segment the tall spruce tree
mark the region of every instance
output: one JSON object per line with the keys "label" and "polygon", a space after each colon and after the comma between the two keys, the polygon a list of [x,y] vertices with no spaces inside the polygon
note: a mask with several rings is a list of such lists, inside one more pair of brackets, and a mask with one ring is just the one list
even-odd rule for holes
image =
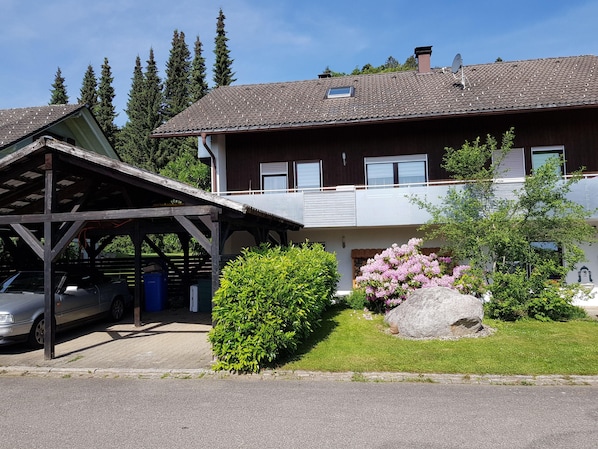
{"label": "tall spruce tree", "polygon": [[113,78],[111,72],[111,68],[109,64],[108,58],[105,57],[102,67],[100,80],[98,90],[99,101],[96,112],[96,118],[101,128],[112,146],[115,146],[118,129],[114,123],[114,120],[118,114],[115,111],[113,100],[115,96],[114,88],[112,86]]}
{"label": "tall spruce tree", "polygon": [[52,87],[51,94],[50,105],[57,104],[68,104],[69,99],[67,93],[66,89],[65,80],[62,75],[60,67],[58,67],[55,77],[54,82],[51,86]]}
{"label": "tall spruce tree", "polygon": [[[184,32],[175,30],[172,41],[172,45],[169,58],[166,67],[166,79],[164,83],[164,120],[168,120],[184,110],[191,104],[190,89],[191,63],[189,50],[185,40],[185,36]],[[180,157],[184,153],[194,150],[196,146],[196,139],[182,138],[169,138],[161,140],[161,148],[165,164]]]}
{"label": "tall spruce tree", "polygon": [[234,74],[231,68],[233,60],[229,57],[229,50],[227,44],[228,39],[226,36],[225,25],[224,23],[225,17],[221,8],[217,20],[215,44],[214,52],[216,57],[214,65],[214,75],[213,79],[216,85],[216,87],[229,85],[237,80],[233,78]]}
{"label": "tall spruce tree", "polygon": [[140,57],[137,55],[133,72],[132,83],[127,104],[126,112],[128,119],[118,135],[117,144],[117,151],[123,161],[136,166],[141,167],[145,167],[144,152],[145,140],[147,137],[147,131],[144,126],[146,115],[143,105],[144,88],[145,82]]}
{"label": "tall spruce tree", "polygon": [[162,151],[161,139],[153,139],[149,137],[152,131],[163,123],[163,100],[162,83],[158,73],[158,69],[155,60],[153,49],[150,49],[149,60],[148,58],[144,78],[143,100],[142,109],[145,114],[144,127],[146,140],[146,144],[144,148],[145,156],[145,164],[144,168],[157,173],[168,161]]}
{"label": "tall spruce tree", "polygon": [[80,97],[78,99],[78,104],[86,104],[93,113],[95,114],[97,108],[98,102],[97,82],[94,70],[91,64],[89,64],[84,76],[80,93]]}
{"label": "tall spruce tree", "polygon": [[166,121],[185,109],[190,105],[190,93],[189,95],[191,65],[190,60],[190,53],[187,45],[185,41],[185,36],[184,32],[175,30],[172,41],[172,47],[170,51],[170,55],[166,65],[166,78],[164,84],[164,114]]}
{"label": "tall spruce tree", "polygon": [[202,44],[199,36],[197,35],[194,46],[194,57],[192,63],[190,84],[190,94],[192,103],[196,102],[208,93],[208,85],[206,79],[206,71],[205,58],[203,57]]}

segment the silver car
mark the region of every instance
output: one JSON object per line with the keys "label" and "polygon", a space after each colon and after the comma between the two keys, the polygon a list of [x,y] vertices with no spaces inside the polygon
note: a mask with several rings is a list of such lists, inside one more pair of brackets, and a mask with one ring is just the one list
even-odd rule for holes
{"label": "silver car", "polygon": [[[125,281],[112,281],[104,275],[95,272],[77,273],[61,273],[56,273],[55,320],[57,328],[69,327],[96,318],[107,316],[116,321],[122,319],[126,309],[132,303],[132,297]],[[15,274],[0,284],[0,344],[11,341],[26,340],[29,346],[38,348],[44,345],[44,273],[40,271],[22,271]]]}

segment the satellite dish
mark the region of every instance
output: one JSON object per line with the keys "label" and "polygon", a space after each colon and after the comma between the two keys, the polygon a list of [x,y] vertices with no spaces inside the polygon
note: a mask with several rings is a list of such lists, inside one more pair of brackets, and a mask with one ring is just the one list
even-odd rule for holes
{"label": "satellite dish", "polygon": [[462,68],[463,63],[461,55],[458,52],[454,58],[452,65],[452,73],[455,74]]}
{"label": "satellite dish", "polygon": [[460,83],[456,83],[456,84],[462,86],[460,87],[464,89],[466,85],[466,77],[464,73],[463,65],[463,61],[461,56],[458,52],[454,58],[451,69],[453,74],[454,78],[457,79],[456,75],[460,72],[461,72],[461,76]]}

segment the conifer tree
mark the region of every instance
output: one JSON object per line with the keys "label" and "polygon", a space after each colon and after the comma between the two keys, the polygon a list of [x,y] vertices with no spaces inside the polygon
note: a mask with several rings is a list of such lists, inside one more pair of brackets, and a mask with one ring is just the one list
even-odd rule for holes
{"label": "conifer tree", "polygon": [[114,123],[114,119],[118,115],[115,111],[113,101],[115,94],[114,89],[112,86],[113,78],[111,72],[111,68],[108,61],[108,58],[104,58],[98,90],[99,101],[96,112],[96,118],[111,145],[114,146],[118,129]]}
{"label": "conifer tree", "polygon": [[214,65],[214,75],[213,79],[216,85],[216,87],[230,85],[237,79],[233,79],[234,74],[231,68],[233,60],[230,59],[229,52],[227,45],[228,38],[226,36],[225,25],[224,23],[225,17],[221,8],[217,20],[215,44],[215,48],[214,52],[216,57]]}
{"label": "conifer tree", "polygon": [[208,85],[206,79],[206,72],[205,59],[202,53],[202,44],[199,36],[197,35],[194,46],[194,57],[192,63],[190,84],[190,95],[192,103],[196,102],[208,93]]}
{"label": "conifer tree", "polygon": [[117,150],[119,155],[124,162],[140,167],[144,167],[144,156],[143,151],[147,135],[147,131],[144,127],[145,118],[146,114],[143,108],[144,84],[144,77],[141,64],[141,59],[137,55],[133,73],[131,89],[129,93],[129,99],[127,103],[127,107],[125,111],[128,117],[127,121],[118,135],[117,144]]}
{"label": "conifer tree", "polygon": [[53,89],[51,91],[51,99],[49,103],[50,105],[57,104],[68,104],[68,97],[66,89],[65,80],[62,74],[59,66],[55,75],[54,83],[51,85]]}
{"label": "conifer tree", "polygon": [[93,113],[95,114],[97,108],[98,102],[97,82],[94,70],[91,64],[89,64],[84,76],[80,93],[80,97],[78,99],[78,104],[86,104]]}
{"label": "conifer tree", "polygon": [[172,41],[172,46],[166,68],[166,79],[164,85],[164,101],[165,105],[164,114],[166,120],[171,118],[188,107],[190,103],[189,87],[190,83],[190,53],[186,43],[184,33],[175,30]]}
{"label": "conifer tree", "polygon": [[153,49],[151,49],[144,76],[143,102],[142,109],[145,114],[144,125],[146,144],[144,148],[145,156],[144,168],[157,173],[167,162],[161,150],[161,139],[153,139],[149,137],[152,131],[163,123],[163,98],[162,85],[155,60]]}
{"label": "conifer tree", "polygon": [[[175,30],[173,35],[172,46],[166,68],[166,79],[164,85],[164,120],[168,120],[184,110],[191,104],[190,89],[191,65],[189,49],[185,41],[185,36],[184,32]],[[197,143],[196,139],[184,138],[170,138],[161,140],[161,147],[164,164],[179,158],[182,154],[191,152],[195,154],[197,152],[196,147]]]}

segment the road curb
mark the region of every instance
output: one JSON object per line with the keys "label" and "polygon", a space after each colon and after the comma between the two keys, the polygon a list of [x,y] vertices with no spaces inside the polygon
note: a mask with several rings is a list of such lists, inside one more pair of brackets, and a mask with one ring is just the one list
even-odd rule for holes
{"label": "road curb", "polygon": [[542,375],[538,376],[522,375],[491,375],[420,373],[372,372],[345,372],[335,373],[331,372],[263,370],[259,373],[249,374],[238,374],[207,369],[134,369],[41,367],[18,366],[0,367],[0,377],[35,377],[58,378],[87,378],[110,379],[120,378],[153,379],[225,379],[247,381],[321,381],[352,382],[384,382],[446,384],[532,386],[581,386],[598,387],[598,376],[570,375]]}

